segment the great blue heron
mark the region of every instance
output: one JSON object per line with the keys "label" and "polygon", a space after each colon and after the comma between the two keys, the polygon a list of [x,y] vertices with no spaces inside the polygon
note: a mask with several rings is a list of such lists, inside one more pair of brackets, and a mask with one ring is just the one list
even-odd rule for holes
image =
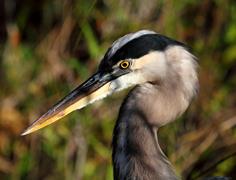
{"label": "great blue heron", "polygon": [[115,41],[105,54],[97,71],[95,74],[56,104],[46,113],[34,122],[22,135],[25,135],[44,127],[60,119],[71,112],[105,97],[115,92],[134,85],[134,87],[125,99],[120,109],[118,119],[115,126],[113,140],[113,157],[114,179],[124,180],[125,179],[145,179],[171,180],[178,179],[167,158],[162,151],[159,145],[157,135],[157,129],[162,126],[174,120],[182,114],[188,107],[198,88],[197,65],[196,58],[192,55],[184,44],[152,31],[146,30],[142,30],[137,32],[126,35]]}

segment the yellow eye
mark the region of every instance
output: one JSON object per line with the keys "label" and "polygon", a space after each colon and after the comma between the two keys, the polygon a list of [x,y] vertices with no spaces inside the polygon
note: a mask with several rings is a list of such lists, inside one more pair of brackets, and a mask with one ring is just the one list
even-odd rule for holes
{"label": "yellow eye", "polygon": [[126,61],[122,61],[119,65],[121,69],[126,69],[130,66],[130,62],[125,60]]}

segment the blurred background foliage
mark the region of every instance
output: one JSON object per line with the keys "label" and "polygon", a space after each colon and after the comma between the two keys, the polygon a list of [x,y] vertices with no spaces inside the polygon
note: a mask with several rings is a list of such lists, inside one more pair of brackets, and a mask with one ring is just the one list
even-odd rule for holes
{"label": "blurred background foliage", "polygon": [[200,90],[197,98],[182,118],[160,129],[159,134],[162,147],[176,169],[178,174],[187,179],[196,179],[210,176],[225,175],[236,179],[236,47],[236,1],[232,0],[183,0],[179,1],[171,0],[129,0],[57,0],[53,1],[47,0],[36,1],[32,0],[0,0],[0,165],[0,179],[41,179],[53,180],[68,179],[103,179],[112,180],[111,149],[112,132],[120,104],[127,92],[120,93],[72,114],[66,117],[56,124],[22,138],[20,134],[27,125],[38,117],[57,101],[93,73],[106,50],[115,39],[127,33],[143,29],[150,29],[184,42],[190,46],[193,52],[198,58],[199,64]]}

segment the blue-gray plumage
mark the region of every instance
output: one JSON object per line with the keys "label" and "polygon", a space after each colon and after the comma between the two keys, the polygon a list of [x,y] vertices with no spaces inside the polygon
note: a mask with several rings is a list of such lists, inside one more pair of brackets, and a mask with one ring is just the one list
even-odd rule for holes
{"label": "blue-gray plumage", "polygon": [[[178,179],[173,170],[170,163],[162,151],[158,143],[157,134],[157,129],[161,126],[173,120],[183,113],[196,93],[198,87],[198,83],[196,70],[197,64],[193,55],[191,55],[184,44],[159,34],[149,31],[141,31],[136,33],[127,35],[117,40],[107,52],[104,57],[100,65],[100,69],[107,69],[107,70],[122,59],[132,59],[135,61],[143,61],[142,69],[147,62],[148,66],[141,73],[135,72],[140,85],[135,86],[123,103],[121,107],[118,119],[114,130],[113,143],[113,153],[114,179],[120,180],[127,179]],[[122,89],[122,82],[126,80],[117,81],[117,89]],[[140,80],[140,74],[146,80]],[[132,76],[133,81],[137,81]]]}
{"label": "blue-gray plumage", "polygon": [[52,123],[60,119],[74,110],[79,109],[99,99],[101,99],[115,92],[132,86],[133,88],[125,99],[121,107],[114,131],[113,140],[113,155],[114,179],[121,180],[173,180],[178,179],[169,161],[162,151],[158,143],[157,132],[158,128],[167,124],[173,121],[182,114],[188,107],[198,88],[197,67],[196,58],[192,55],[184,44],[152,31],[142,30],[122,37],[113,43],[106,53],[96,73],[84,83],[75,89],[30,126],[22,135],[28,134]]}

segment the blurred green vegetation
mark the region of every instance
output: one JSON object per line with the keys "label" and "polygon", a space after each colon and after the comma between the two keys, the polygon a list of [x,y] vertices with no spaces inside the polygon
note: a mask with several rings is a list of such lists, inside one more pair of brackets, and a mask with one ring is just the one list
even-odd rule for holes
{"label": "blurred green vegetation", "polygon": [[45,1],[21,0],[0,0],[0,149],[0,179],[46,179],[50,180],[71,179],[108,179],[112,179],[111,151],[112,131],[121,102],[127,92],[120,93],[70,115],[54,125],[22,138],[20,134],[27,125],[38,117],[62,97],[93,73],[106,50],[113,41],[124,34],[142,29],[150,29],[184,42],[190,46],[193,52],[199,59],[200,92],[197,98],[182,118],[163,128],[159,132],[161,145],[179,174],[186,179],[194,179],[219,175],[229,176],[236,180],[236,51],[236,0],[206,0],[202,1],[194,0],[187,0],[177,1],[171,0],[147,1],[135,0],[128,1],[122,0],[85,0],[77,1],[69,0]]}

